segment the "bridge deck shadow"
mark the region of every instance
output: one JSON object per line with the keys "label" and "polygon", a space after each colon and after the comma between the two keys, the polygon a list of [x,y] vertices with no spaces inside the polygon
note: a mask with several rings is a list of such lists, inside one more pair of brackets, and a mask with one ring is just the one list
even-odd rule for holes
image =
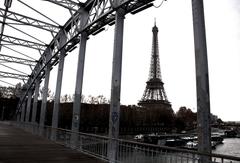
{"label": "bridge deck shadow", "polygon": [[73,150],[67,148],[63,146],[50,141],[45,139],[38,136],[32,135],[18,128],[5,124],[0,123],[0,163],[98,163],[105,162]]}

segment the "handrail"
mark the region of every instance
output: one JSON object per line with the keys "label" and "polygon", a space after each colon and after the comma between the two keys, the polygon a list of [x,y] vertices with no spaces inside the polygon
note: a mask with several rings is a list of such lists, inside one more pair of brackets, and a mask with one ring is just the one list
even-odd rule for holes
{"label": "handrail", "polygon": [[171,147],[164,146],[158,145],[150,144],[139,142],[132,141],[120,139],[116,139],[119,141],[121,141],[134,144],[139,145],[147,146],[150,147],[159,148],[167,150],[169,150],[177,152],[190,153],[200,155],[215,157],[219,157],[232,160],[239,161],[240,161],[240,157],[226,155],[220,154],[210,153],[212,154],[200,152],[192,150],[183,149]]}
{"label": "handrail", "polygon": [[[93,137],[98,139],[102,139],[106,141],[112,140],[116,141],[120,143],[126,143],[131,144],[136,146],[140,146],[149,148],[153,148],[158,149],[171,151],[175,152],[186,153],[196,155],[206,156],[210,157],[223,158],[229,160],[240,161],[240,157],[226,155],[220,154],[210,153],[212,154],[206,153],[190,150],[177,148],[164,146],[158,145],[150,144],[139,142],[128,140],[122,139],[118,139],[110,138],[106,136],[99,135],[87,133],[80,132],[76,132],[66,129],[60,128],[56,128],[49,126],[45,125],[47,126],[43,126],[43,128],[50,129],[50,130],[63,131],[63,132],[72,134],[72,133],[87,137]],[[24,125],[34,126],[38,128],[41,127],[37,124],[27,123],[21,123]],[[15,123],[16,125],[16,121],[11,123]]]}
{"label": "handrail", "polygon": [[81,135],[94,137],[106,139],[112,139],[106,136],[99,135],[87,133],[80,132],[76,132],[71,130],[60,128],[55,128],[50,126],[46,126],[46,125],[43,127],[47,128],[51,128],[49,129],[64,131],[77,134]]}
{"label": "handrail", "polygon": [[50,128],[56,130],[64,131],[72,133],[81,134],[79,135],[89,136],[93,137],[106,139],[119,141],[120,142],[124,142],[133,144],[138,145],[146,146],[155,148],[159,148],[167,150],[169,150],[177,152],[190,153],[195,154],[208,156],[215,157],[224,157],[225,159],[229,159],[233,160],[240,161],[240,157],[226,155],[220,154],[210,153],[212,154],[200,152],[192,150],[183,149],[171,147],[159,145],[150,144],[146,143],[139,142],[123,139],[116,139],[105,136],[98,135],[94,134],[85,133],[81,132],[75,132],[71,130],[60,128],[56,128],[49,126],[45,126],[43,127]]}

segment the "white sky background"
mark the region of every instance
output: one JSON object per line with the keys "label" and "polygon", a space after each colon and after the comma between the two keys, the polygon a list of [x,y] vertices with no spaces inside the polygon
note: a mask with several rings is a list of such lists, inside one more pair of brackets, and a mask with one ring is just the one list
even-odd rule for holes
{"label": "white sky background", "polygon": [[[159,30],[158,36],[159,40],[159,49],[161,69],[165,90],[174,110],[178,110],[179,107],[184,106],[188,107],[196,111],[195,67],[192,16],[191,0],[168,0],[159,8],[153,7],[135,15],[126,15],[124,31],[123,59],[121,101],[122,104],[136,104],[142,97],[148,77],[150,62],[152,42],[152,29],[154,21],[155,16]],[[240,106],[239,102],[240,82],[240,27],[240,0],[204,0],[205,14],[209,67],[211,106],[211,112],[217,115],[224,120],[239,121],[239,113]],[[113,48],[114,26],[110,27],[105,27],[108,29],[95,36],[90,36],[87,45],[85,64],[83,90],[83,94],[87,96],[91,95],[95,96],[99,95],[103,95],[110,99],[112,62]],[[74,93],[75,86],[78,48],[66,57],[63,81],[62,95]],[[57,12],[59,8],[54,5],[44,2],[39,3],[35,0],[33,5],[29,0],[24,0],[44,13],[49,12],[49,16],[61,24],[65,22],[69,15],[68,12]],[[50,85],[50,89],[55,93],[57,65],[51,72]],[[49,40],[50,35],[43,35],[32,30],[33,35],[41,38],[41,40]],[[15,6],[18,11],[25,11],[24,7]],[[39,7],[40,4],[47,4],[46,8]],[[155,3],[156,6],[162,1],[158,0]],[[35,53],[33,58],[40,58]],[[13,8],[15,2],[13,1]],[[65,14],[68,14],[66,18]],[[0,69],[3,69],[1,65]]]}

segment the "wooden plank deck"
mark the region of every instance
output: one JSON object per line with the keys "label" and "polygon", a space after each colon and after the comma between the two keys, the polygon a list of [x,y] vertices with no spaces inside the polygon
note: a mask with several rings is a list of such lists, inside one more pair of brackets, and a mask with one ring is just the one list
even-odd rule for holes
{"label": "wooden plank deck", "polygon": [[22,130],[9,125],[0,123],[0,163],[104,163],[104,161],[99,160],[95,158],[70,149],[45,139],[38,136],[32,135]]}

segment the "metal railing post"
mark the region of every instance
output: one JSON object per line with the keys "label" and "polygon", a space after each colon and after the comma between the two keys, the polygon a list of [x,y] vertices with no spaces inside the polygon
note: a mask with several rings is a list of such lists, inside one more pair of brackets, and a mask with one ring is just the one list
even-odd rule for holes
{"label": "metal railing post", "polygon": [[[240,157],[218,154],[211,154],[203,153],[196,151],[177,148],[144,143],[131,141],[130,140],[114,139],[117,143],[118,149],[117,158],[113,161],[119,163],[121,162],[134,163],[134,162],[139,163],[151,162],[156,163],[154,162],[163,163],[188,163],[186,162],[193,163],[200,163],[201,156],[208,156],[214,159],[210,162],[205,163],[211,163],[215,162],[222,163],[226,162],[230,163],[235,162],[240,162]],[[92,134],[79,132],[75,133],[82,141],[82,151],[86,154],[90,155],[105,161],[109,161],[107,153],[107,145],[109,137]],[[56,140],[57,143],[70,147],[70,137],[74,131],[59,128],[55,128],[59,134],[59,136]],[[44,126],[44,133],[42,136],[50,140],[50,137],[52,126]],[[29,126],[34,126],[34,124],[29,123],[27,124],[23,123],[24,125],[23,127],[19,126],[26,131],[30,131]],[[75,149],[79,151],[79,147]],[[18,123],[12,123],[16,125]]]}

